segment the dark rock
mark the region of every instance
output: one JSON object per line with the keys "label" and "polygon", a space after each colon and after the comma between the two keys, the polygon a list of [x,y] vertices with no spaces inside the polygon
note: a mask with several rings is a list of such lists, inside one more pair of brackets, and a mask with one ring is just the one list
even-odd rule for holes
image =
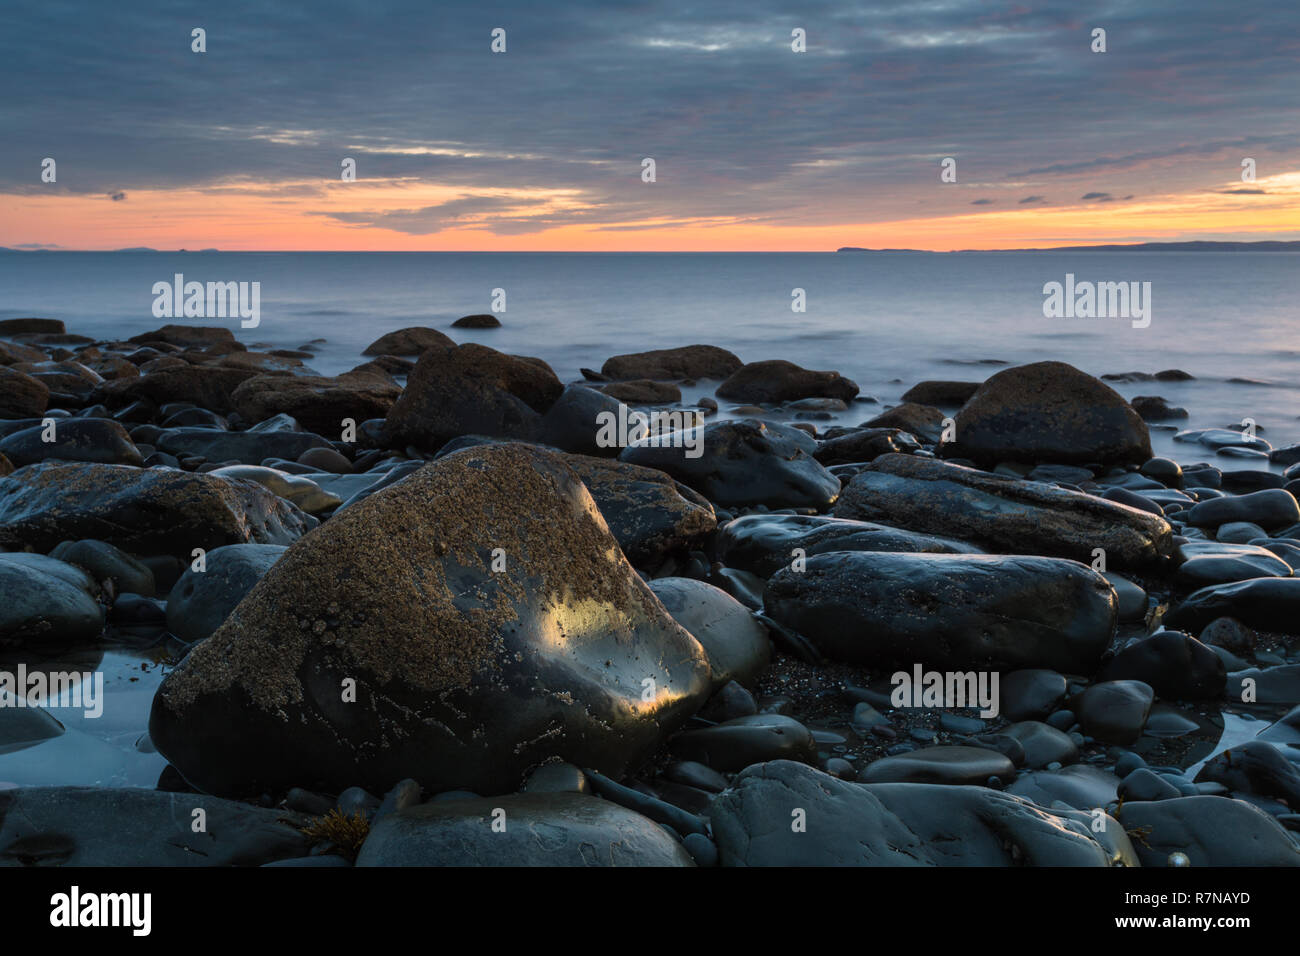
{"label": "dark rock", "polygon": [[550,367],[539,361],[509,355],[471,342],[451,349],[437,349],[423,352],[400,397],[385,417],[384,440],[391,448],[409,445],[432,450],[461,435],[474,434],[507,438],[531,438],[539,428],[540,417],[560,396],[564,388]]}
{"label": "dark rock", "polygon": [[1140,681],[1150,686],[1158,697],[1184,700],[1217,698],[1223,692],[1226,673],[1223,662],[1213,650],[1193,637],[1175,630],[1164,630],[1131,642],[1105,664],[1097,676],[1098,681]]}
{"label": "dark rock", "polygon": [[159,434],[154,443],[159,450],[172,455],[199,457],[216,462],[235,460],[255,464],[270,458],[284,458],[291,461],[311,448],[328,448],[328,442],[320,436],[309,432],[272,430],[262,431],[227,432],[207,428],[186,427],[166,430]]}
{"label": "dark rock", "polygon": [[899,443],[899,430],[895,428],[861,428],[818,443],[813,456],[824,465],[848,464],[872,461],[882,455],[903,452],[904,448]]}
{"label": "dark rock", "polygon": [[472,314],[461,317],[452,323],[452,327],[463,328],[480,329],[497,328],[501,326],[500,320],[494,314]]}
{"label": "dark rock", "polygon": [[205,327],[180,324],[168,324],[158,329],[131,337],[127,341],[133,344],[145,344],[164,343],[182,348],[206,348],[214,346],[224,346],[241,351],[245,347],[237,341],[232,330],[225,327]]}
{"label": "dark rock", "polygon": [[1047,716],[1057,709],[1067,693],[1067,681],[1062,675],[1052,670],[1033,668],[1026,668],[1002,675],[1000,682],[1000,709],[1003,716],[1012,721],[1038,720]]}
{"label": "dark rock", "polygon": [[106,542],[95,540],[63,541],[50,552],[50,557],[75,565],[86,570],[96,582],[112,581],[119,593],[127,592],[150,597],[155,593],[155,580],[151,570],[135,558]]}
{"label": "dark rock", "polygon": [[630,404],[648,405],[677,403],[682,400],[681,391],[676,385],[648,380],[634,380],[625,382],[612,383],[601,387],[601,391],[606,395],[618,401]]}
{"label": "dark rock", "polygon": [[[357,866],[688,866],[694,863],[684,847],[654,821],[605,799],[574,793],[520,793],[507,796],[426,803],[387,815],[375,825],[357,857]],[[498,820],[505,829],[493,829]]]}
{"label": "dark rock", "polygon": [[312,376],[258,375],[245,381],[232,392],[231,399],[234,408],[246,421],[260,421],[278,413],[291,415],[307,429],[326,435],[340,435],[347,419],[356,423],[386,415],[404,392],[385,372],[361,367],[334,377]]}
{"label": "dark rock", "polygon": [[1209,781],[1220,783],[1231,790],[1280,799],[1294,808],[1300,807],[1300,770],[1277,747],[1260,740],[1251,740],[1214,756],[1207,760],[1194,779],[1198,782]]}
{"label": "dark rock", "polygon": [[868,765],[857,775],[860,783],[913,783],[980,786],[991,778],[997,778],[1005,783],[1014,780],[1016,771],[1010,759],[996,751],[981,747],[959,746],[933,746],[903,754],[881,758]]}
{"label": "dark rock", "polygon": [[1097,379],[1061,362],[1041,362],[1000,371],[984,382],[956,416],[956,441],[940,446],[944,456],[966,458],[982,464],[1010,461],[1073,463],[1141,463],[1152,457],[1148,429],[1136,411],[1115,391]]}
{"label": "dark rock", "polygon": [[1071,703],[1085,734],[1104,741],[1126,745],[1133,743],[1140,736],[1149,714],[1154,697],[1152,687],[1137,680],[1120,680],[1092,684]]}
{"label": "dark rock", "polygon": [[700,494],[661,471],[624,462],[571,454],[566,460],[587,487],[628,560],[638,567],[657,568],[671,553],[681,553],[698,547],[717,526],[713,508]]}
{"label": "dark rock", "polygon": [[1286,633],[1300,633],[1300,577],[1284,578],[1259,578],[1205,587],[1193,592],[1166,615],[1165,622],[1168,627],[1198,632],[1219,617],[1231,616],[1256,629]]}
{"label": "dark rock", "polygon": [[48,460],[56,460],[142,466],[144,460],[124,427],[119,423],[110,419],[87,418],[55,421],[53,441],[44,441],[47,431],[46,426],[37,426],[12,433],[0,441],[0,451],[17,467]]}
{"label": "dark rock", "polygon": [[1149,566],[1172,552],[1172,528],[1160,518],[1082,493],[984,472],[941,461],[905,455],[883,455],[850,480],[834,510],[835,516],[902,526],[914,531],[948,535],[1003,551],[1068,557],[1091,564],[1096,548],[1104,549],[1108,565],[1119,568]]}
{"label": "dark rock", "polygon": [[1189,415],[1187,409],[1175,406],[1170,406],[1164,398],[1159,396],[1135,396],[1131,401],[1131,405],[1144,421],[1151,422],[1179,419],[1187,419]]}
{"label": "dark rock", "polygon": [[50,390],[46,384],[27,374],[0,364],[0,418],[26,418],[39,416],[44,413],[48,405]]}
{"label": "dark rock", "polygon": [[97,589],[94,581],[81,569],[47,556],[21,553],[0,553],[0,593],[6,597],[0,604],[0,647],[20,645],[59,650],[69,645],[91,641],[98,637],[104,625],[104,610],[96,599]]}
{"label": "dark rock", "polygon": [[[156,746],[191,783],[211,792],[244,793],[297,785],[329,790],[356,783],[379,793],[408,776],[432,792],[458,787],[493,793],[515,789],[528,769],[553,757],[619,776],[639,763],[705,700],[711,683],[701,645],[673,621],[623,557],[585,488],[559,456],[523,445],[485,445],[447,456],[338,515],[286,552],[211,638],[198,644],[165,679],[154,700],[149,732]],[[356,705],[340,701],[344,679],[355,680]]]}
{"label": "dark rock", "polygon": [[707,583],[687,578],[665,577],[648,582],[650,588],[676,622],[694,636],[703,647],[711,670],[715,688],[731,681],[752,686],[771,659],[771,645],[766,629],[756,621],[748,609],[725,592]]}
{"label": "dark rock", "polygon": [[207,554],[203,571],[197,571],[191,565],[172,588],[168,598],[167,620],[169,631],[188,643],[203,640],[215,632],[252,588],[287,550],[286,546],[259,544],[238,544],[217,548]]}
{"label": "dark rock", "polygon": [[770,422],[745,420],[717,422],[704,425],[697,437],[702,451],[699,457],[688,457],[689,448],[635,444],[623,450],[620,460],[659,469],[705,495],[713,504],[728,507],[764,505],[772,508],[805,507],[824,509],[834,502],[839,493],[839,481],[813,458],[816,441],[798,429]]}
{"label": "dark rock", "polygon": [[[1137,862],[1123,829],[1112,819],[1101,833],[1093,833],[1089,813],[1048,810],[988,788],[904,783],[859,784],[847,782],[798,763],[777,761],[749,768],[737,778],[732,789],[716,798],[710,812],[722,864],[757,866],[923,866],[956,865],[994,866],[1045,865],[1103,866]],[[806,828],[794,828],[795,811],[803,811]]]}
{"label": "dark rock", "polygon": [[766,603],[767,614],[805,637],[830,658],[860,665],[922,663],[941,669],[1046,667],[1073,673],[1091,671],[1110,640],[1117,620],[1114,592],[1102,576],[1079,563],[1049,558],[982,555],[907,554],[876,552],[833,552],[809,558],[804,572],[784,569],[770,579]]}
{"label": "dark rock", "polygon": [[1192,867],[1270,866],[1300,866],[1300,848],[1276,820],[1244,801],[1212,796],[1189,796],[1156,801],[1126,802],[1117,815],[1125,830],[1142,832],[1144,838],[1132,842],[1142,866],[1169,866],[1169,855],[1177,852],[1186,854]]}
{"label": "dark rock", "polygon": [[981,383],[952,381],[927,380],[919,383],[903,394],[901,401],[945,408],[959,408],[977,392]]}
{"label": "dark rock", "polygon": [[647,379],[662,380],[708,379],[724,380],[743,366],[741,360],[729,351],[710,345],[692,345],[677,348],[634,353],[610,357],[602,367],[601,372],[609,380]]}
{"label": "dark rock", "polygon": [[1005,728],[1000,732],[1017,741],[1025,751],[1025,766],[1034,769],[1041,769],[1054,763],[1065,764],[1075,762],[1079,756],[1078,747],[1068,734],[1043,722],[1031,720],[1015,723]]}
{"label": "dark rock", "polygon": [[432,348],[454,348],[456,343],[442,332],[431,328],[411,327],[387,333],[370,344],[361,354],[368,356],[418,356]]}
{"label": "dark rock", "polygon": [[816,745],[812,735],[804,725],[790,717],[774,714],[758,714],[733,719],[702,729],[685,731],[670,741],[670,750],[678,759],[693,760],[720,771],[738,771],[752,764],[767,760],[786,759],[810,761],[816,758]]}
{"label": "dark rock", "polygon": [[784,360],[771,360],[746,364],[731,374],[715,391],[719,397],[734,401],[758,404],[788,402],[810,397],[827,397],[850,401],[860,392],[857,384],[841,376],[838,372],[809,370]]}
{"label": "dark rock", "polygon": [[744,569],[766,577],[785,567],[789,567],[798,558],[834,551],[868,551],[944,553],[978,553],[978,549],[963,542],[871,523],[812,515],[757,514],[744,516],[729,522],[720,529],[715,545],[719,558],[730,567]]}
{"label": "dark rock", "polygon": [[1252,522],[1266,529],[1282,528],[1300,521],[1300,508],[1295,497],[1286,490],[1279,488],[1259,491],[1239,496],[1218,498],[1200,502],[1190,509],[1186,517],[1187,522],[1198,527],[1215,527],[1232,522]]}
{"label": "dark rock", "polygon": [[155,469],[144,470],[126,466],[68,462],[46,462],[25,467],[0,480],[0,546],[17,547],[28,545],[47,552],[64,540],[99,539],[133,554],[171,554],[188,561],[194,548],[209,550],[231,543],[289,543],[305,533],[314,521],[287,502],[251,482],[227,480],[207,475]]}

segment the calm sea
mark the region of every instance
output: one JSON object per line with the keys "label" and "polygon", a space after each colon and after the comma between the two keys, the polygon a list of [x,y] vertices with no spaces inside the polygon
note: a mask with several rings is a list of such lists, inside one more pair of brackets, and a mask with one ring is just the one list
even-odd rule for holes
{"label": "calm sea", "polygon": [[[979,380],[1007,364],[1060,359],[1094,374],[1182,368],[1197,380],[1116,385],[1124,395],[1157,394],[1190,410],[1189,426],[1228,426],[1249,416],[1275,445],[1300,441],[1300,256],[1289,253],[827,253],[823,254],[339,253],[0,253],[0,317],[33,315],[63,318],[71,331],[98,337],[124,337],[154,328],[152,285],[182,273],[187,281],[256,281],[261,283],[261,325],[248,331],[225,319],[245,344],[292,348],[314,339],[326,340],[311,367],[330,375],[354,366],[365,346],[384,332],[409,325],[433,325],[460,341],[479,341],[505,351],[542,357],[567,381],[613,354],[700,342],[724,346],[748,361],[781,357],[811,368],[838,369],[883,403],[894,403],[912,383],[929,378]],[[1124,318],[1044,318],[1042,287],[1069,274],[1078,282],[1151,282],[1151,325],[1140,329]],[[495,289],[506,292],[502,329],[486,331],[448,330],[455,317],[490,310]],[[1160,434],[1157,447],[1185,461],[1202,456]],[[791,309],[794,289],[805,290],[806,312]],[[867,410],[858,405],[845,420],[862,421]],[[1222,459],[1224,467],[1247,467],[1241,461]]]}

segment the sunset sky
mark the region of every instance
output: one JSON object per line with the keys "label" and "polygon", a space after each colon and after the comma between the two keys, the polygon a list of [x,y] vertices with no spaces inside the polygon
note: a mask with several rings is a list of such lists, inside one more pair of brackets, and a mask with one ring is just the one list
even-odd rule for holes
{"label": "sunset sky", "polygon": [[[149,4],[129,2],[8,3],[0,14],[0,247],[110,250],[126,247],[294,250],[828,250],[844,245],[945,250],[1196,239],[1300,239],[1300,3],[1226,4],[1219,0],[1004,4],[977,0],[881,2],[537,3],[368,2]],[[956,159],[957,183],[939,181],[943,158]],[[40,181],[45,157],[57,162],[57,183]],[[206,30],[206,53],[190,51],[195,27]],[[344,157],[356,160],[356,182],[339,178]],[[1106,29],[1107,53],[1090,51],[1097,27]],[[491,31],[506,30],[506,53],[493,53]],[[655,159],[657,182],[642,182],[644,157]],[[790,49],[795,28],[806,31],[807,53]],[[1256,181],[1242,182],[1244,157],[1256,160]]]}

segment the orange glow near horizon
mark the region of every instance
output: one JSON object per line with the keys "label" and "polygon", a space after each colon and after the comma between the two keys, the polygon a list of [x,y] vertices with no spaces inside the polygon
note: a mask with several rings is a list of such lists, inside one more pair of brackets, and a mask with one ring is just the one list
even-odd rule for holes
{"label": "orange glow near horizon", "polygon": [[1300,239],[1300,171],[1261,179],[1250,186],[1263,194],[1231,194],[1240,182],[1223,183],[1216,189],[1158,196],[1138,201],[1028,207],[866,223],[851,222],[790,226],[723,218],[558,226],[528,233],[498,235],[470,216],[431,235],[412,235],[381,226],[348,224],[330,214],[387,213],[418,209],[472,196],[521,201],[518,216],[596,211],[574,190],[463,190],[397,181],[255,185],[234,184],[192,189],[134,191],[120,203],[104,197],[29,194],[4,196],[0,247],[40,243],[67,249],[106,250],[129,247],[281,251],[831,251],[842,245],[933,250],[1022,248],[1141,241],[1176,241],[1244,234],[1257,239]]}

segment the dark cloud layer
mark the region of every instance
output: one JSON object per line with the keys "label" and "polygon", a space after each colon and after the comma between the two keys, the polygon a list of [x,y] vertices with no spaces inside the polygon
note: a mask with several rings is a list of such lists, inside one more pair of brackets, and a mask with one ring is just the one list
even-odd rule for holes
{"label": "dark cloud layer", "polygon": [[[1300,148],[1300,4],[1285,2],[1226,6],[1219,0],[1101,2],[1082,14],[1074,0],[1004,5],[975,0],[781,4],[759,0],[723,0],[702,4],[340,2],[106,3],[58,1],[8,6],[0,16],[0,192],[50,190],[120,196],[139,189],[337,181],[341,157],[355,157],[360,177],[398,177],[476,193],[435,207],[330,213],[336,220],[420,235],[475,217],[505,235],[570,222],[612,225],[650,218],[714,220],[729,217],[794,225],[940,214],[971,206],[971,197],[939,188],[939,159],[957,157],[960,183],[999,184],[1022,203],[1219,187],[1233,178],[1243,155],[1258,158],[1261,176],[1286,170]],[[510,190],[569,190],[583,207],[567,212],[508,197]],[[39,183],[40,159],[58,158],[58,185]],[[1109,53],[1090,53],[1090,30],[1106,27]],[[490,53],[490,30],[506,28],[508,53]],[[807,30],[808,53],[792,53],[789,39],[795,27]],[[207,53],[190,52],[192,28],[207,30]],[[656,159],[658,182],[642,184],[639,163]]]}

